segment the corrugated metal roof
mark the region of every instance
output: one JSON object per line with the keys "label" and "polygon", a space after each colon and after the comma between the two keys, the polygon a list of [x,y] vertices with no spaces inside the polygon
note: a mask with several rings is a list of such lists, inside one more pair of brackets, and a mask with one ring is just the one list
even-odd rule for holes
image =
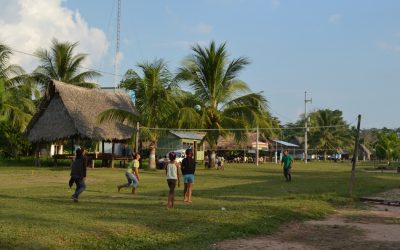
{"label": "corrugated metal roof", "polygon": [[283,145],[289,147],[299,147],[299,145],[293,144],[288,142],[277,140],[272,140],[275,142]]}
{"label": "corrugated metal roof", "polygon": [[171,133],[178,137],[182,139],[189,139],[198,140],[202,140],[204,136],[202,136],[192,132],[173,131],[171,129],[170,133]]}

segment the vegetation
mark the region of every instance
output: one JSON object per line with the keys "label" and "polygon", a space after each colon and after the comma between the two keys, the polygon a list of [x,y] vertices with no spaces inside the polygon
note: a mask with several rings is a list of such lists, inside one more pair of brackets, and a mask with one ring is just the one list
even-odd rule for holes
{"label": "vegetation", "polygon": [[[189,86],[194,90],[194,98],[198,100],[198,105],[195,107],[188,107],[180,110],[178,121],[190,121],[199,128],[212,129],[207,131],[205,139],[211,147],[210,163],[210,167],[215,167],[215,152],[219,137],[228,135],[226,128],[253,128],[257,126],[270,125],[270,121],[269,117],[265,116],[267,109],[267,102],[261,93],[255,93],[251,92],[247,84],[237,78],[239,74],[249,62],[247,58],[241,57],[229,61],[225,43],[218,46],[213,41],[208,47],[204,48],[199,45],[192,47],[193,53],[187,60],[184,66],[180,68],[177,76],[177,80],[189,82]],[[247,131],[241,130],[236,130],[233,132],[238,141],[245,139]]]}
{"label": "vegetation", "polygon": [[39,57],[41,64],[32,74],[33,78],[41,84],[46,89],[50,78],[52,79],[79,86],[91,88],[96,87],[96,84],[87,81],[101,75],[97,72],[92,70],[84,71],[81,70],[83,63],[87,56],[88,55],[80,53],[75,55],[74,51],[78,43],[60,42],[56,39],[53,39],[51,48],[48,50],[40,49],[35,52],[36,56]]}
{"label": "vegetation", "polygon": [[107,120],[114,120],[126,123],[136,128],[136,122],[140,122],[140,136],[141,140],[150,141],[149,152],[150,150],[150,162],[149,166],[152,170],[156,168],[155,155],[155,149],[156,143],[160,135],[164,131],[158,131],[153,128],[166,127],[176,120],[175,114],[176,108],[175,100],[172,95],[172,86],[173,88],[172,76],[163,60],[156,60],[151,63],[143,63],[138,65],[141,71],[141,74],[131,69],[125,74],[125,79],[121,82],[121,87],[134,92],[134,103],[139,115],[128,112],[118,109],[111,109],[100,114],[99,118],[100,122]]}
{"label": "vegetation", "polygon": [[35,90],[35,85],[30,81],[21,67],[9,63],[9,59],[12,54],[11,50],[6,46],[0,43],[0,140],[0,156],[7,157],[16,157],[26,152],[29,145],[23,137],[22,133],[35,111],[35,106],[33,100],[31,99],[33,94],[38,94]]}
{"label": "vegetation", "polygon": [[[280,166],[273,164],[266,164],[256,169],[253,165],[225,165],[225,171],[213,171],[198,169],[194,189],[193,203],[189,205],[179,201],[183,199],[182,186],[177,191],[176,209],[165,210],[168,190],[164,171],[142,171],[138,195],[132,196],[129,191],[118,193],[116,185],[124,181],[124,169],[88,169],[87,189],[82,195],[79,203],[72,203],[69,198],[74,190],[68,189],[69,170],[65,168],[0,167],[0,200],[1,208],[0,245],[5,249],[15,248],[22,249],[170,249],[208,249],[215,242],[226,239],[232,239],[272,233],[282,224],[292,221],[300,221],[310,219],[319,219],[332,212],[339,206],[354,204],[348,197],[349,164],[310,163],[306,165],[297,162],[291,183],[284,182]],[[360,170],[357,174],[355,194],[358,197],[398,186],[399,176],[391,174],[369,173]]]}

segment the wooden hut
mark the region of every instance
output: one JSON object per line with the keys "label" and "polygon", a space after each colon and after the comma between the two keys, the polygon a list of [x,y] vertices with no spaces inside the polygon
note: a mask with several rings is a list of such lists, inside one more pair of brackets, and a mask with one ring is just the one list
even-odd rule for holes
{"label": "wooden hut", "polygon": [[[134,132],[134,128],[120,123],[107,121],[103,123],[97,123],[97,116],[102,112],[109,109],[122,109],[130,112],[135,113],[135,109],[130,97],[126,93],[116,92],[115,93],[103,91],[99,89],[90,89],[81,87],[52,80],[49,84],[45,94],[37,112],[29,123],[26,133],[29,141],[37,145],[44,143],[54,142],[66,140],[82,140],[105,141],[114,143],[128,140]],[[113,168],[114,160],[114,149],[111,158],[111,165]]]}

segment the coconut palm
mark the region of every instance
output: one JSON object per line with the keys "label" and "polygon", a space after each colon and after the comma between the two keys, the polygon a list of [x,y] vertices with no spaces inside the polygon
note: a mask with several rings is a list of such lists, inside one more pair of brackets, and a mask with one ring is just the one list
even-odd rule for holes
{"label": "coconut palm", "polygon": [[151,62],[145,62],[138,65],[141,72],[139,73],[131,69],[126,72],[125,77],[120,86],[134,92],[134,101],[135,107],[140,116],[122,110],[116,109],[108,110],[100,114],[99,118],[100,122],[107,120],[113,120],[126,123],[136,127],[136,122],[140,122],[140,136],[142,141],[149,141],[150,160],[149,165],[150,168],[156,168],[155,155],[157,141],[162,131],[156,129],[161,127],[164,128],[170,126],[176,118],[173,115],[176,108],[175,102],[172,96],[171,91],[174,84],[170,73],[165,62],[162,59]]}
{"label": "coconut palm", "polygon": [[325,109],[323,110],[319,110],[310,114],[311,120],[310,126],[315,128],[310,128],[310,144],[315,148],[320,150],[317,151],[323,152],[325,161],[327,158],[327,152],[336,152],[338,148],[343,148],[350,147],[352,142],[352,135],[348,125],[344,120],[342,116],[342,112],[338,110],[333,110]]}
{"label": "coconut palm", "polygon": [[101,75],[98,72],[91,70],[81,72],[83,62],[86,58],[87,54],[74,54],[74,50],[78,45],[78,43],[60,42],[56,39],[52,39],[52,47],[48,50],[40,49],[35,52],[35,55],[40,58],[41,65],[37,67],[33,73],[33,77],[46,88],[50,78],[51,79],[58,80],[67,83],[90,88],[96,87],[96,84],[87,81]]}
{"label": "coconut palm", "polygon": [[13,127],[20,131],[23,131],[34,113],[35,106],[31,98],[32,96],[32,92],[35,87],[25,74],[24,70],[19,66],[8,63],[12,52],[6,45],[0,44],[0,120],[8,122]]}
{"label": "coconut palm", "polygon": [[[215,150],[217,146],[219,136],[226,136],[230,133],[233,133],[238,141],[245,139],[247,133],[246,129],[253,127],[261,123],[265,117],[263,113],[267,108],[267,103],[264,97],[259,93],[252,93],[246,83],[237,79],[239,73],[249,63],[248,59],[241,57],[229,61],[228,55],[225,47],[225,43],[217,47],[214,41],[209,46],[204,48],[199,45],[192,46],[193,53],[186,61],[184,66],[180,68],[177,76],[177,80],[189,82],[190,87],[192,88],[199,104],[197,108],[188,108],[180,110],[179,121],[192,121],[196,126],[207,130],[204,140],[208,142],[211,150],[210,161],[210,167],[215,167]],[[228,128],[237,128],[240,130],[233,130],[228,133]]]}

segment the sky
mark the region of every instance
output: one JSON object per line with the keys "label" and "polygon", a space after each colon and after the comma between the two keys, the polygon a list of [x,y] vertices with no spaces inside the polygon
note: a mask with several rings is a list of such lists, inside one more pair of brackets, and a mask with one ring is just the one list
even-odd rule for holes
{"label": "sky", "polygon": [[[191,52],[191,46],[198,44],[205,46],[214,41],[219,44],[226,42],[226,47],[232,59],[242,56],[249,58],[251,63],[240,73],[239,78],[247,83],[253,92],[262,92],[268,101],[271,113],[280,119],[282,123],[295,122],[304,111],[304,92],[307,91],[307,99],[313,99],[307,105],[307,111],[322,109],[339,109],[348,123],[355,125],[357,115],[362,114],[361,128],[381,127],[396,128],[400,126],[400,4],[398,0],[341,0],[331,1],[309,0],[198,0],[194,1],[176,0],[122,0],[120,30],[120,53],[116,57],[116,34],[117,0],[0,0],[0,41],[15,50],[11,61],[21,65],[30,73],[38,64],[37,58],[22,53],[32,53],[39,48],[48,49],[53,38],[63,41],[80,42],[76,52],[88,53],[88,58],[84,66],[105,72],[102,77],[94,80],[102,86],[113,86],[129,68],[136,69],[138,63],[164,58],[172,72],[176,72],[181,63]],[[115,72],[115,62],[118,66]]]}

